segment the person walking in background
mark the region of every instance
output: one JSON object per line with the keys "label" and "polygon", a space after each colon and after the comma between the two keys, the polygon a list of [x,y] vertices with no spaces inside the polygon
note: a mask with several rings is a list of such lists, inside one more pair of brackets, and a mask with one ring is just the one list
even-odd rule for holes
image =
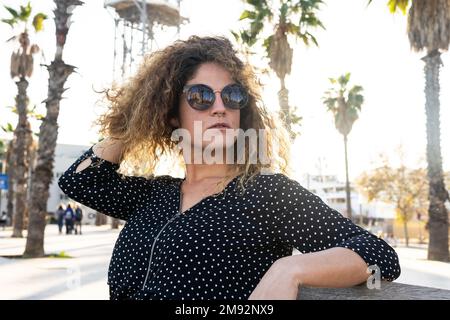
{"label": "person walking in background", "polygon": [[81,208],[78,204],[75,208],[75,213],[74,226],[75,234],[78,234],[78,227],[79,229],[79,234],[82,235],[81,224],[83,217],[83,213]]}
{"label": "person walking in background", "polygon": [[56,216],[59,232],[59,234],[62,234],[62,230],[64,222],[65,212],[65,210],[62,204],[60,204],[56,212]]}
{"label": "person walking in background", "polygon": [[74,213],[72,208],[70,204],[68,204],[66,209],[65,212],[65,220],[66,230],[66,234],[70,234],[72,233],[73,225]]}
{"label": "person walking in background", "polygon": [[2,211],[2,213],[0,219],[0,224],[3,228],[4,231],[5,229],[5,227],[8,223],[8,219],[7,215],[5,211]]}

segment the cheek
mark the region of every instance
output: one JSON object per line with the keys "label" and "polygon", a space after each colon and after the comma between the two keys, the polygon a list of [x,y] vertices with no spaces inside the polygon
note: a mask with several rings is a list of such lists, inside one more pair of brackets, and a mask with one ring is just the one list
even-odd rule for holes
{"label": "cheek", "polygon": [[[190,107],[189,105],[182,103],[180,106],[180,124],[182,128],[184,128],[190,132],[191,136],[195,135],[194,134],[194,129],[195,121],[202,121],[202,117],[201,113],[198,112]],[[203,130],[203,121],[201,126],[202,132]]]}
{"label": "cheek", "polygon": [[184,128],[190,130],[191,127],[193,127],[193,122],[192,115],[189,109],[188,108],[190,107],[185,104],[187,103],[181,103],[180,106],[180,126]]}

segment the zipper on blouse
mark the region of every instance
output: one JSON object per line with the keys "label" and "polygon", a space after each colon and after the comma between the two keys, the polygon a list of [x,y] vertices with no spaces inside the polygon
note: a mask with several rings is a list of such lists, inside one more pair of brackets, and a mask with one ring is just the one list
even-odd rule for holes
{"label": "zipper on blouse", "polygon": [[161,229],[155,238],[152,245],[151,250],[149,262],[145,280],[143,285],[141,290],[145,290],[146,283],[147,283],[150,272],[151,265],[153,254],[154,248],[158,239],[159,236],[168,224],[174,220],[182,214],[181,210],[182,200],[182,196],[181,187],[180,190],[179,195],[180,193],[179,208],[177,214],[176,214],[170,219],[166,222],[166,223]]}

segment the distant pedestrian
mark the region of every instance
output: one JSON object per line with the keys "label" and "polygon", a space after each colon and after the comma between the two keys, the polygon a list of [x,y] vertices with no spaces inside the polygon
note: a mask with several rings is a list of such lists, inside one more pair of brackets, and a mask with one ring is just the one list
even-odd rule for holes
{"label": "distant pedestrian", "polygon": [[65,216],[66,234],[71,234],[73,229],[74,212],[70,204],[68,204],[66,209],[65,212]]}
{"label": "distant pedestrian", "polygon": [[4,231],[6,225],[8,224],[8,220],[7,213],[4,211],[3,210],[0,218],[0,224],[3,228]]}
{"label": "distant pedestrian", "polygon": [[65,214],[65,210],[62,204],[60,204],[56,212],[56,216],[59,232],[59,234],[62,234],[62,230],[64,223]]}
{"label": "distant pedestrian", "polygon": [[78,204],[75,209],[75,213],[74,226],[75,234],[78,234],[78,227],[79,229],[79,233],[81,236],[82,232],[81,228],[83,216],[83,212],[80,206]]}

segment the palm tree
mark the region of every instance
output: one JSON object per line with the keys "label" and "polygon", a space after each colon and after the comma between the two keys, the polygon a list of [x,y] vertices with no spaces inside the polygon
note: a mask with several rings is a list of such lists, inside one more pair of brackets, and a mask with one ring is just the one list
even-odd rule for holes
{"label": "palm tree", "polygon": [[[319,0],[281,0],[276,21],[274,21],[274,13],[275,9],[272,4],[270,6],[267,0],[245,0],[246,3],[252,6],[252,10],[246,10],[240,15],[240,20],[250,19],[249,29],[236,32],[232,32],[237,41],[239,41],[250,47],[254,45],[261,39],[271,68],[276,74],[280,80],[280,90],[278,93],[281,115],[291,135],[291,138],[295,138],[296,134],[292,129],[292,125],[300,123],[301,117],[296,116],[289,106],[288,91],[285,85],[285,78],[291,71],[293,50],[290,44],[290,37],[296,40],[301,39],[307,47],[312,43],[318,45],[316,38],[309,31],[310,28],[320,27],[324,29],[322,22],[317,18],[316,13],[323,1]],[[263,38],[262,34],[266,25],[272,29],[269,36]]]}
{"label": "palm tree", "polygon": [[332,112],[334,116],[336,129],[343,135],[344,139],[345,166],[346,176],[346,199],[347,217],[352,220],[352,215],[350,191],[350,186],[348,170],[348,157],[347,138],[351,130],[354,123],[358,118],[358,114],[361,110],[361,106],[364,101],[364,98],[361,93],[363,89],[361,86],[355,85],[350,89],[346,88],[350,80],[350,73],[346,73],[346,74],[336,79],[332,78],[329,79],[334,86],[334,87],[325,92],[324,101],[328,111]]}
{"label": "palm tree", "polygon": [[[5,146],[5,172],[8,177],[7,207],[7,215],[12,225],[14,206],[15,190],[14,169],[16,166],[16,154],[14,151],[14,147],[17,145],[15,136],[12,137],[14,138],[10,140],[7,146]],[[37,145],[36,147],[36,142],[33,138],[31,145],[28,145],[27,148],[28,162],[30,165],[29,171],[32,171],[34,160],[36,153]],[[42,120],[43,116],[35,111],[36,105],[30,111],[29,109],[27,114],[28,118],[32,118],[38,120]],[[14,133],[14,126],[10,123],[8,123],[0,128],[7,133]],[[21,229],[26,229],[28,216],[27,214],[28,210],[26,210],[22,216],[23,224],[23,228]],[[12,109],[11,112],[18,114],[18,111],[16,107],[6,107]],[[33,131],[32,135],[38,136],[38,134]]]}
{"label": "palm tree", "polygon": [[101,226],[107,223],[107,217],[106,215],[102,213],[97,211],[96,213],[95,220],[95,225],[97,226]]}
{"label": "palm tree", "polygon": [[[13,29],[17,24],[22,31],[17,35],[12,37],[8,41],[16,40],[19,44],[18,50],[12,52],[10,68],[10,74],[12,79],[17,79],[16,83],[18,90],[16,98],[16,106],[18,114],[18,123],[14,132],[16,138],[14,150],[15,166],[13,172],[13,177],[15,181],[15,209],[13,217],[13,232],[12,237],[22,237],[24,214],[27,210],[27,198],[29,163],[27,159],[32,142],[32,134],[30,124],[27,117],[29,100],[27,94],[28,82],[27,78],[31,77],[33,70],[33,55],[39,51],[39,46],[30,42],[28,30],[28,24],[30,20],[32,8],[29,2],[26,6],[20,6],[20,10],[18,11],[10,7],[4,6],[11,16],[9,19],[3,19],[0,21],[9,24]],[[38,13],[33,17],[32,24],[36,32],[43,30],[43,22],[46,18],[46,14]]]}
{"label": "palm tree", "polygon": [[54,12],[54,19],[56,27],[56,51],[54,59],[50,65],[46,66],[49,73],[48,96],[45,101],[47,113],[41,124],[40,129],[36,165],[31,181],[30,216],[26,246],[24,254],[25,257],[39,257],[44,256],[44,233],[46,224],[47,204],[49,193],[49,186],[53,179],[53,172],[54,154],[56,146],[58,127],[57,123],[62,95],[65,90],[64,85],[70,74],[74,71],[75,67],[65,63],[62,58],[63,51],[69,29],[72,12],[75,7],[83,4],[83,2],[76,0],[54,0],[56,5]]}
{"label": "palm tree", "polygon": [[408,8],[407,31],[412,50],[419,52],[425,51],[426,55],[420,59],[425,62],[424,70],[425,78],[425,101],[427,145],[426,149],[427,157],[427,174],[429,185],[429,206],[428,211],[429,219],[428,224],[429,236],[428,259],[447,262],[450,258],[449,251],[449,222],[448,213],[445,206],[445,202],[450,199],[449,192],[445,189],[440,141],[440,102],[439,97],[440,91],[439,76],[440,68],[442,64],[441,53],[448,50],[450,41],[450,0],[390,0],[388,4],[392,14],[400,10],[406,15]]}
{"label": "palm tree", "polygon": [[112,218],[111,223],[111,229],[117,229],[119,228],[119,224],[120,220],[116,218]]}

